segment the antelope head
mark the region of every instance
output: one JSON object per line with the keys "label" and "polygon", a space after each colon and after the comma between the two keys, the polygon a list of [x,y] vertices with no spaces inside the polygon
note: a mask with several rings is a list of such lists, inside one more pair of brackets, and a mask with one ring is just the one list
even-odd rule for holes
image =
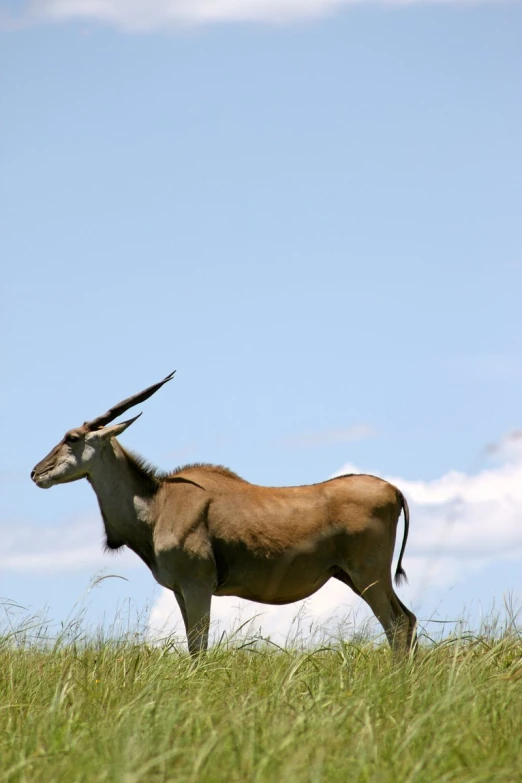
{"label": "antelope head", "polygon": [[119,435],[136,420],[142,413],[126,421],[108,426],[111,422],[130,408],[146,400],[174,376],[175,371],[161,381],[126,399],[109,409],[106,413],[67,432],[62,439],[34,468],[31,473],[31,478],[39,488],[49,488],[57,484],[68,483],[88,476],[92,465],[110,439]]}

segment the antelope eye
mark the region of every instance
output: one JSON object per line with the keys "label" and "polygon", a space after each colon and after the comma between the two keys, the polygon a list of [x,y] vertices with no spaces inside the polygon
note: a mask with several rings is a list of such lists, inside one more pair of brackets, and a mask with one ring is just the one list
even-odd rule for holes
{"label": "antelope eye", "polygon": [[67,433],[64,439],[66,443],[70,443],[75,442],[79,440],[79,435],[76,433]]}

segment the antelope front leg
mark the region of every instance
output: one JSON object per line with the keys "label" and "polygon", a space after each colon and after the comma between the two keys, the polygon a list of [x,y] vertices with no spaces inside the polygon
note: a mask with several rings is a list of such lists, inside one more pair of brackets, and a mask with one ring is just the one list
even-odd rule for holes
{"label": "antelope front leg", "polygon": [[197,584],[182,585],[180,591],[182,595],[185,612],[182,611],[185,623],[188,643],[189,653],[194,657],[207,650],[210,618],[210,613],[212,594],[212,588],[206,585]]}

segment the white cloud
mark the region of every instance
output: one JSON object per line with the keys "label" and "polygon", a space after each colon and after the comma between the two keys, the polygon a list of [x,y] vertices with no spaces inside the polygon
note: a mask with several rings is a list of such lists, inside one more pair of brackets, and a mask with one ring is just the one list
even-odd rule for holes
{"label": "white cloud", "polygon": [[485,454],[500,461],[522,462],[522,430],[514,430],[507,433],[498,441],[487,446],[485,450]]}
{"label": "white cloud", "polygon": [[[283,645],[291,638],[309,638],[314,632],[335,634],[338,625],[360,628],[369,619],[370,614],[360,600],[346,585],[332,579],[328,584],[307,600],[284,606],[271,606],[252,602],[233,597],[212,598],[212,640],[218,640],[224,632],[229,638],[237,633],[237,637],[256,634],[269,638],[277,644]],[[179,643],[185,645],[185,633],[180,613],[173,595],[169,590],[163,590],[152,609],[148,623],[152,637],[159,638],[171,633],[179,638]]]}
{"label": "white cloud", "polygon": [[[0,556],[0,571],[36,574],[55,574],[76,570],[80,568],[95,569],[108,566],[111,557],[103,549],[100,522],[99,518],[85,518],[65,525],[49,527],[43,527],[32,525],[15,525],[4,522],[0,529],[2,541]],[[118,565],[129,567],[140,565],[141,561],[129,550],[125,550],[118,558]]]}
{"label": "white cloud", "polygon": [[[386,477],[404,492],[408,500],[411,514],[410,533],[404,562],[409,578],[409,585],[400,588],[401,597],[418,612],[423,620],[437,612],[438,602],[453,590],[452,604],[464,609],[455,595],[462,588],[469,587],[481,572],[493,565],[504,564],[508,567],[514,562],[522,561],[522,459],[519,451],[510,447],[519,443],[518,435],[515,431],[501,439],[495,447],[496,455],[504,455],[505,462],[474,474],[451,471],[432,481],[414,481],[397,477]],[[214,638],[222,631],[234,629],[242,622],[259,613],[253,624],[265,636],[269,635],[279,644],[295,631],[291,623],[300,609],[303,614],[300,627],[303,635],[308,635],[310,624],[323,625],[329,621],[330,629],[345,615],[357,610],[357,626],[369,616],[365,605],[345,585],[333,580],[305,602],[283,607],[270,607],[230,598],[214,599],[212,611]],[[170,629],[183,636],[182,623],[172,594],[164,590],[153,608],[150,619],[151,628],[164,631]],[[353,464],[345,464],[336,474],[359,472]],[[499,585],[501,591],[520,590],[520,583]],[[403,529],[401,521],[397,532],[396,556],[402,540]],[[428,595],[432,604],[425,603]]]}
{"label": "white cloud", "polygon": [[[504,455],[505,461],[494,467],[472,474],[450,471],[439,478],[429,481],[414,481],[398,477],[385,477],[403,491],[409,502],[411,518],[410,533],[406,555],[406,565],[410,578],[410,587],[404,592],[414,602],[420,602],[428,589],[435,587],[440,588],[455,584],[463,585],[471,576],[493,565],[522,559],[522,461],[520,453],[516,448],[508,448],[508,444],[519,442],[515,432],[505,436],[495,447],[498,456]],[[353,471],[353,465],[346,465],[338,473]],[[399,527],[397,547],[403,530]],[[505,585],[505,589],[516,588],[516,585]]]}
{"label": "white cloud", "polygon": [[[30,0],[16,16],[3,11],[3,23],[28,24],[44,21],[57,22],[75,20],[91,20],[133,31],[143,31],[187,25],[204,24],[235,21],[284,23],[326,15],[343,6],[369,4],[370,0]],[[447,3],[470,4],[478,0],[374,0],[375,4],[401,6],[422,3]],[[503,0],[483,0],[490,3],[501,2]]]}
{"label": "white cloud", "polygon": [[340,443],[356,442],[374,437],[376,433],[372,427],[363,423],[359,423],[345,428],[340,428],[289,436],[283,439],[284,444],[288,446],[301,448],[306,447],[313,447],[329,445]]}
{"label": "white cloud", "polygon": [[455,472],[450,472],[439,479],[427,482],[390,478],[403,491],[410,501],[412,520],[410,550],[416,554],[431,555],[435,550],[447,557],[456,556],[462,559],[482,559],[489,561],[522,552],[522,463],[510,463],[472,475]]}

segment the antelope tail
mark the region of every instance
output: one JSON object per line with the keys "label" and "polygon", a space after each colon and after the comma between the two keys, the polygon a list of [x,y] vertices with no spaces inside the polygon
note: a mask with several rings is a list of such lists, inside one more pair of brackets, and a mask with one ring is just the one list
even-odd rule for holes
{"label": "antelope tail", "polygon": [[395,573],[395,582],[397,586],[401,585],[404,582],[408,583],[406,573],[402,566],[402,559],[404,554],[409,532],[409,508],[406,499],[402,493],[398,490],[404,515],[404,534],[396,570]]}

